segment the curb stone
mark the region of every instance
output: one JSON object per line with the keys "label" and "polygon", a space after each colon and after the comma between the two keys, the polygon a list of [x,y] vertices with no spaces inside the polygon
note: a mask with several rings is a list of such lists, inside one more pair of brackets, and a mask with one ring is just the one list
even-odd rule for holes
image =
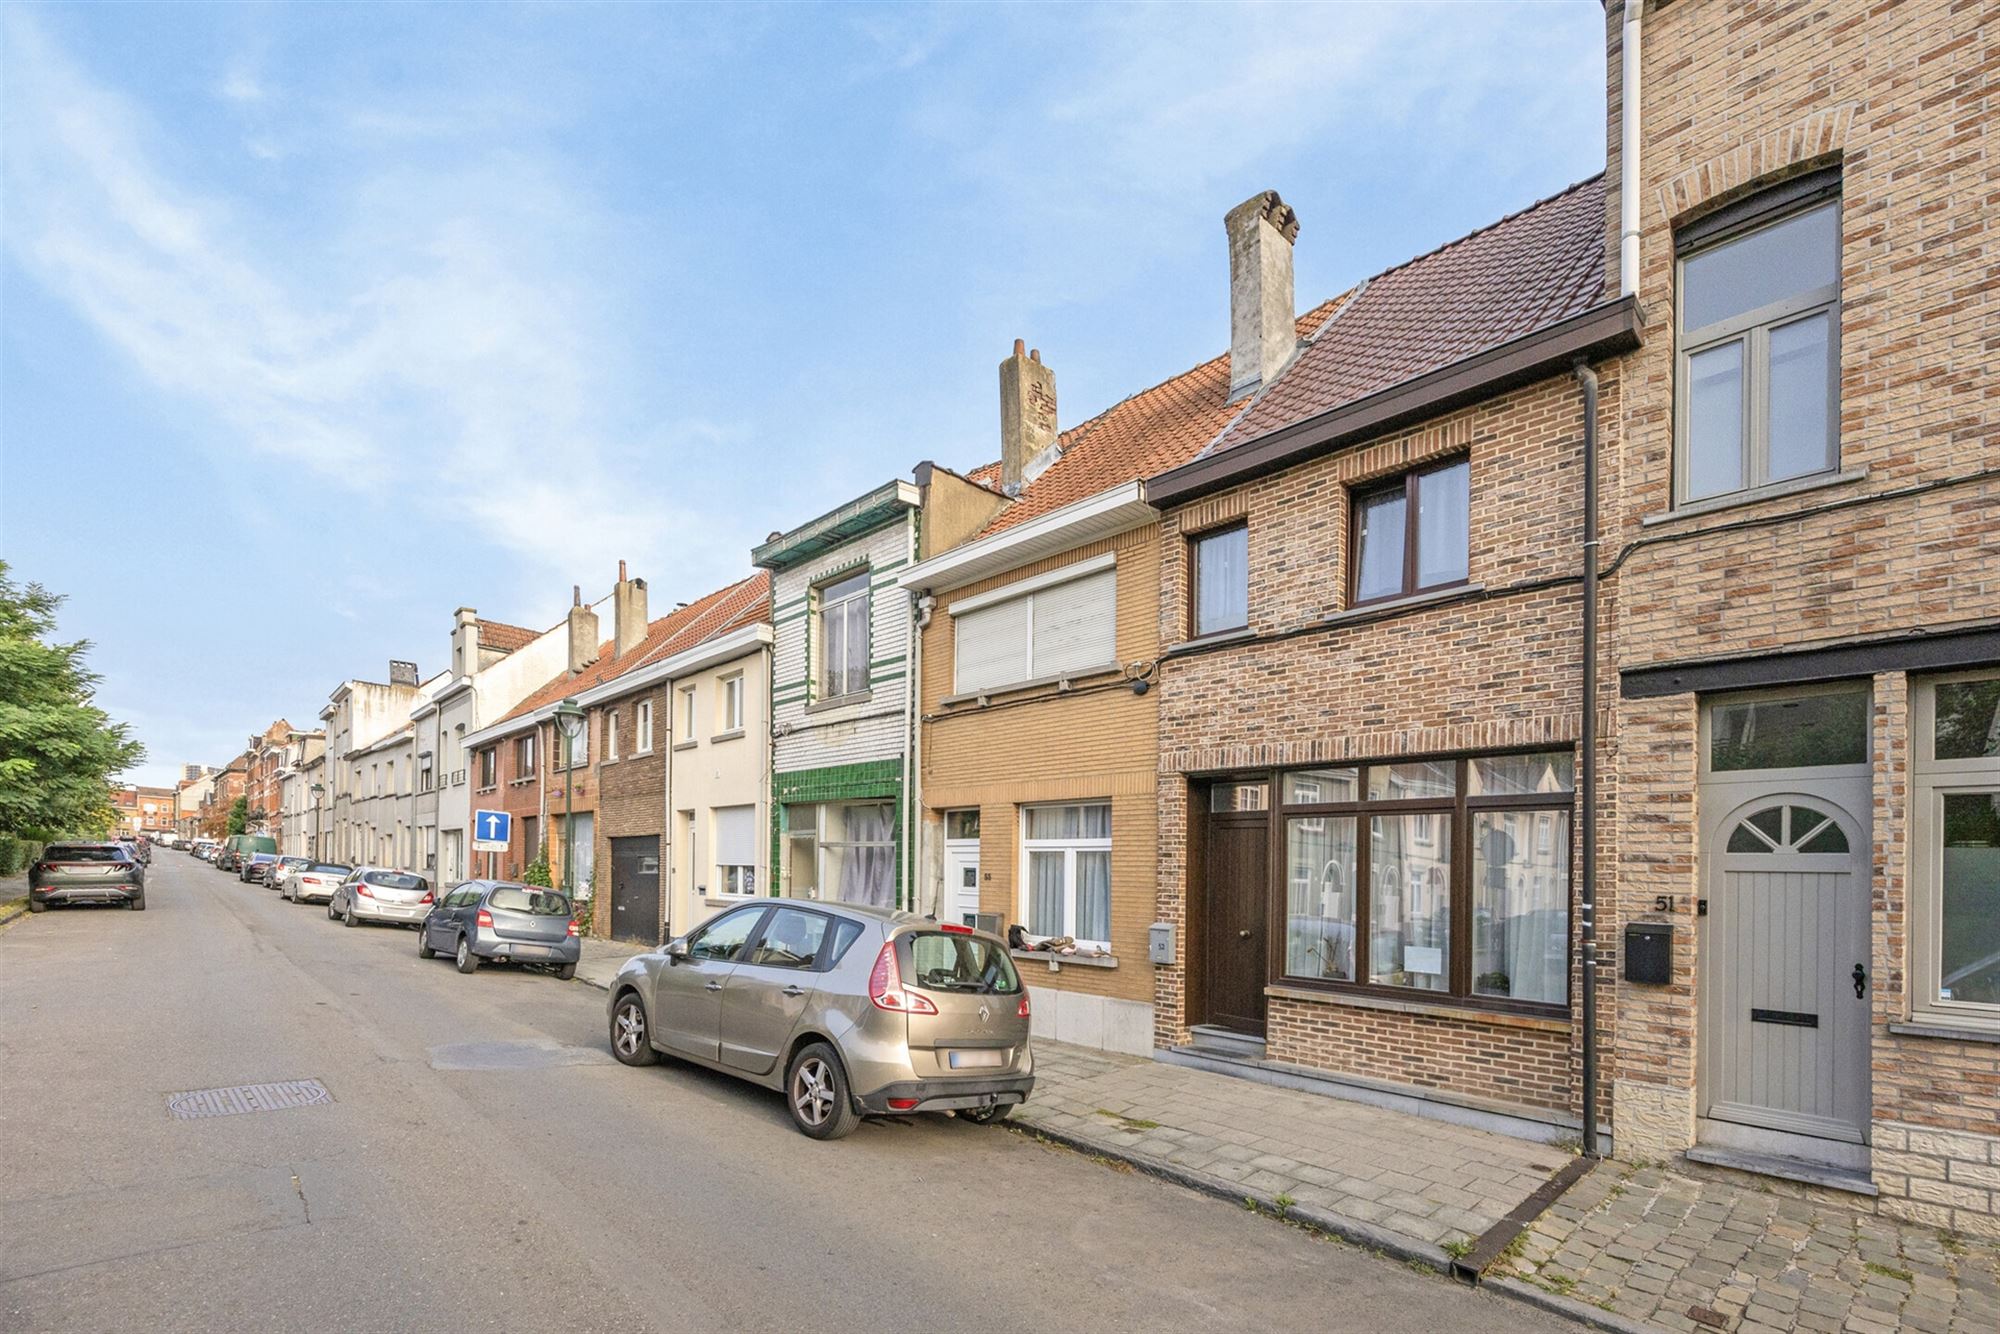
{"label": "curb stone", "polygon": [[20,917],[27,915],[27,904],[25,900],[0,905],[0,925],[4,925]]}
{"label": "curb stone", "polygon": [[1281,1210],[1273,1198],[1233,1182],[1205,1176],[1153,1156],[1111,1146],[1080,1135],[1023,1122],[1005,1122],[1009,1129],[1096,1156],[1122,1162],[1148,1175],[1210,1196],[1238,1203],[1253,1199],[1264,1212],[1274,1217],[1296,1221],[1319,1231],[1399,1260],[1421,1264],[1448,1276],[1452,1258],[1441,1248],[1362,1221],[1310,1206],[1294,1205]]}
{"label": "curb stone", "polygon": [[1572,1298],[1553,1293],[1517,1278],[1505,1276],[1484,1279],[1478,1286],[1482,1289],[1506,1295],[1511,1299],[1610,1334],[1659,1334],[1660,1327],[1607,1311]]}

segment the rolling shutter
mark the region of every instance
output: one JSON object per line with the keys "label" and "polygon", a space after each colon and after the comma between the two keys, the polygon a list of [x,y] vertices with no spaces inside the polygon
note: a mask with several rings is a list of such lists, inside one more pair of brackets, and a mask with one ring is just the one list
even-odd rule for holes
{"label": "rolling shutter", "polygon": [[1000,603],[954,618],[956,680],[956,692],[965,693],[1027,679],[1028,601],[1024,598]]}
{"label": "rolling shutter", "polygon": [[1037,679],[1115,663],[1115,571],[1107,570],[1040,590],[1031,595],[1033,635],[1030,674]]}
{"label": "rolling shutter", "polygon": [[714,809],[714,848],[716,864],[720,866],[754,866],[757,862],[753,806],[722,807]]}

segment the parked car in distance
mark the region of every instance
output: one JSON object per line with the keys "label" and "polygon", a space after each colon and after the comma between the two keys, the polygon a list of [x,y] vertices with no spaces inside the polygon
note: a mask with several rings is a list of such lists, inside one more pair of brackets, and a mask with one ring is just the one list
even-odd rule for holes
{"label": "parked car in distance", "polygon": [[218,870],[232,873],[237,870],[240,864],[237,853],[225,842],[218,848],[210,859],[210,863]]}
{"label": "parked car in distance", "polygon": [[296,903],[330,901],[334,892],[354,868],[344,864],[320,862],[310,862],[307,866],[286,879],[281,891],[282,895]]}
{"label": "parked car in distance", "polygon": [[343,921],[349,928],[371,921],[420,926],[435,901],[426,877],[390,868],[362,866],[351,871],[334,891],[329,901],[328,914],[330,919]]}
{"label": "parked car in distance", "polygon": [[1033,1091],[1029,998],[1002,939],[972,928],[905,913],[847,905],[765,902],[727,911],[658,951],[636,955],[621,968],[609,989],[607,1008],[613,1054],[624,1064],[643,1067],[666,1053],[783,1092],[796,1128],[815,1139],[834,1139],[851,1132],[862,1117],[948,1111],[981,1124],[1004,1118]]}
{"label": "parked car in distance", "polygon": [[277,864],[267,872],[264,881],[267,887],[282,892],[286,881],[299,870],[312,864],[310,858],[293,855],[286,855],[279,858]]}
{"label": "parked car in distance", "polygon": [[145,907],[143,867],[117,842],[73,842],[48,845],[29,869],[29,912],[39,913],[54,905],[89,902],[119,904],[142,912]]}
{"label": "parked car in distance", "polygon": [[441,952],[452,955],[461,973],[473,973],[484,962],[518,962],[554,967],[564,981],[573,977],[582,952],[571,902],[565,895],[547,888],[510,882],[474,880],[456,886],[431,908],[422,925],[418,953],[426,960]]}
{"label": "parked car in distance", "polygon": [[148,853],[138,840],[130,838],[120,838],[115,840],[118,846],[124,850],[130,858],[142,866],[146,865],[150,859]]}
{"label": "parked car in distance", "polygon": [[224,842],[224,848],[229,855],[225,858],[219,857],[216,863],[221,869],[234,872],[239,871],[244,861],[257,852],[276,855],[278,851],[275,838],[269,835],[251,834],[230,835]]}
{"label": "parked car in distance", "polygon": [[240,859],[237,874],[239,881],[245,883],[266,883],[266,878],[270,871],[279,864],[279,857],[274,853],[254,852],[245,855]]}

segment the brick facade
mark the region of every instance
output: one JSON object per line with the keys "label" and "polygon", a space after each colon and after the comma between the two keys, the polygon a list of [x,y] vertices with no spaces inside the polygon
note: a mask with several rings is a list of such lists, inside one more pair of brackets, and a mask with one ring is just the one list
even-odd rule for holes
{"label": "brick facade", "polygon": [[[598,891],[592,897],[592,934],[609,935],[612,928],[610,882],[612,867],[611,839],[629,837],[651,837],[666,841],[666,726],[671,714],[667,683],[660,683],[605,702],[591,710],[596,749],[593,753],[597,788],[594,861]],[[645,751],[638,750],[638,707],[650,701],[654,723],[654,744]],[[616,760],[610,759],[611,748],[606,730],[616,725]]]}

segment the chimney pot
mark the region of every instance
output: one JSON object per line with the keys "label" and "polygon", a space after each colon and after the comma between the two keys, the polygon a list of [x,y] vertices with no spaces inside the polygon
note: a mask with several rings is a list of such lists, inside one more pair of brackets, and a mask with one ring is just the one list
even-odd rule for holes
{"label": "chimney pot", "polygon": [[627,580],[627,561],[621,558],[618,563],[618,578],[621,582]]}
{"label": "chimney pot", "polygon": [[1054,371],[1040,361],[1038,349],[1024,356],[1025,340],[1015,339],[1013,354],[1000,364],[1002,490],[1013,496],[1035,475],[1034,463],[1055,443],[1059,435]]}
{"label": "chimney pot", "polygon": [[1289,361],[1297,348],[1293,250],[1299,224],[1295,213],[1276,192],[1267,189],[1231,209],[1225,218],[1230,267],[1230,401],[1237,401],[1270,384]]}
{"label": "chimney pot", "polygon": [[582,606],[582,602],[580,589],[580,585],[573,585],[573,607],[578,607]]}

